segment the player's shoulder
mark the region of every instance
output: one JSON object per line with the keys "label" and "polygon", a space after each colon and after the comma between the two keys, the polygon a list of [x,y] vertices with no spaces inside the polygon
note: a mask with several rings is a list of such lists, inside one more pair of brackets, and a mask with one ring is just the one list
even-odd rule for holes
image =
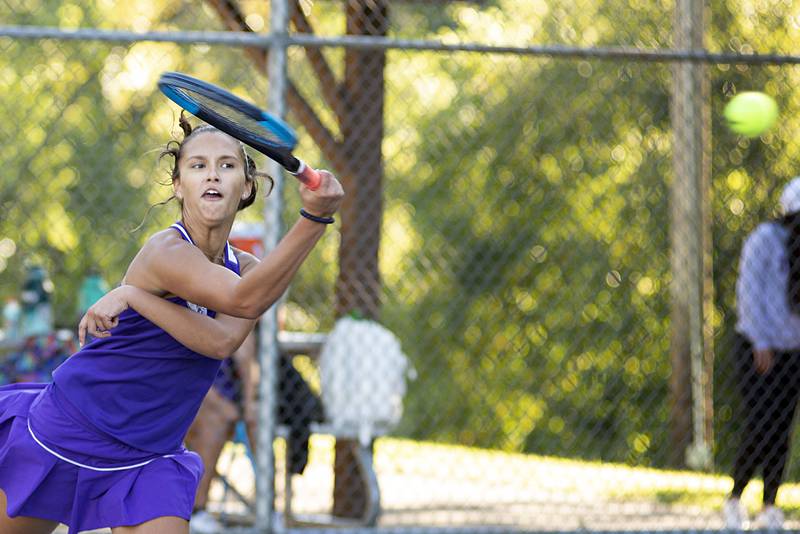
{"label": "player's shoulder", "polygon": [[240,266],[240,272],[243,274],[247,272],[250,269],[256,266],[260,261],[257,257],[250,253],[241,249],[231,246],[236,256]]}
{"label": "player's shoulder", "polygon": [[163,287],[162,281],[164,276],[171,276],[176,273],[185,273],[185,267],[193,263],[197,250],[184,240],[175,229],[167,228],[149,236],[134,258],[129,266],[125,276],[126,282],[141,287],[159,289]]}
{"label": "player's shoulder", "polygon": [[168,249],[175,246],[181,246],[189,244],[179,233],[176,229],[169,227],[153,234],[148,238],[142,249],[159,250]]}
{"label": "player's shoulder", "polygon": [[175,228],[167,228],[151,235],[145,242],[137,256],[149,266],[160,266],[166,268],[181,265],[185,266],[187,262],[191,263],[196,259],[198,253],[202,254],[199,249],[183,238]]}

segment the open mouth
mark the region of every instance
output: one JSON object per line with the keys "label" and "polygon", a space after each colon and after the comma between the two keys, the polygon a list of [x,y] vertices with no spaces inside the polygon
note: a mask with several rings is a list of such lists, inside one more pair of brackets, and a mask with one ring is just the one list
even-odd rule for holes
{"label": "open mouth", "polygon": [[222,199],[224,197],[223,196],[218,190],[214,189],[208,189],[203,193],[202,198],[212,200]]}

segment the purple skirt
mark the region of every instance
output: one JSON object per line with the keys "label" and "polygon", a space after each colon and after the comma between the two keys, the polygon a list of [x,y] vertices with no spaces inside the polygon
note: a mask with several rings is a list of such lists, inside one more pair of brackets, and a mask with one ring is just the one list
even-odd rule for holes
{"label": "purple skirt", "polygon": [[69,534],[98,528],[136,525],[159,517],[175,516],[190,520],[196,489],[203,472],[202,461],[198,455],[183,449],[160,456],[130,447],[93,427],[79,411],[61,396],[53,384],[24,383],[0,387],[0,487],[7,495],[9,517],[26,516],[56,521],[69,525]]}

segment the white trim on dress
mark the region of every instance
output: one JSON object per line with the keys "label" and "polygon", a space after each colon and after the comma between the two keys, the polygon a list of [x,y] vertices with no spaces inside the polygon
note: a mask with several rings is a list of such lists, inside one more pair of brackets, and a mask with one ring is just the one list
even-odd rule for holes
{"label": "white trim on dress", "polygon": [[95,467],[83,464],[70,459],[56,452],[49,448],[40,441],[33,432],[30,426],[30,421],[27,421],[27,427],[29,432],[34,441],[46,451],[61,460],[78,467],[95,471],[106,472],[119,471],[132,469],[144,466],[160,458],[169,458],[175,456],[174,454],[165,455],[132,465],[105,468]]}
{"label": "white trim on dress", "polygon": [[174,228],[180,231],[186,239],[187,241],[193,245],[195,245],[195,244],[190,236],[186,230],[183,226],[177,223],[173,223],[170,228]]}

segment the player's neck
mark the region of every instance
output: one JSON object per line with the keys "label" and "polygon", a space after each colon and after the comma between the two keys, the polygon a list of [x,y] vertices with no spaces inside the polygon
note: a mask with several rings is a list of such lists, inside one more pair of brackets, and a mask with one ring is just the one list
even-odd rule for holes
{"label": "player's neck", "polygon": [[185,214],[182,219],[182,223],[191,237],[195,244],[206,256],[212,263],[224,264],[225,247],[233,221],[221,225],[211,226],[191,220],[193,219]]}

